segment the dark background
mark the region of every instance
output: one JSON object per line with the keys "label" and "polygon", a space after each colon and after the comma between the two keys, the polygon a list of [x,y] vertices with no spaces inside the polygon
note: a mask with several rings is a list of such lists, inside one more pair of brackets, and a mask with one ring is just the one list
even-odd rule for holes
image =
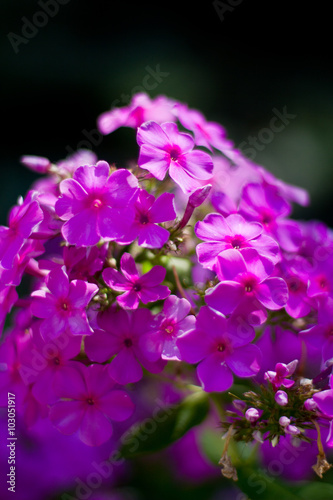
{"label": "dark background", "polygon": [[[331,48],[331,14],[323,3],[305,4],[301,2],[285,3],[228,0],[233,7],[224,13],[218,13],[219,5],[211,1],[126,2],[71,0],[65,5],[59,5],[59,11],[25,43],[18,44],[16,54],[7,34],[12,33],[21,36],[26,19],[33,21],[42,9],[38,1],[18,0],[1,0],[1,98],[2,110],[1,147],[0,224],[5,224],[8,210],[20,194],[24,195],[35,175],[19,164],[19,157],[24,154],[47,156],[53,161],[61,160],[85,138],[83,132],[96,129],[96,117],[109,108],[117,98],[122,106],[136,87],[141,86],[149,65],[169,74],[149,93],[151,97],[161,94],[186,102],[192,107],[201,110],[208,119],[221,122],[237,145],[269,125],[275,108],[281,111],[284,106],[297,117],[256,155],[255,160],[286,181],[305,187],[310,191],[312,203],[310,208],[297,210],[294,216],[302,218],[319,218],[333,226],[332,202],[333,158],[332,134],[333,126],[333,78]],[[94,149],[100,158],[120,164],[137,151],[134,130],[122,129],[104,138]]]}

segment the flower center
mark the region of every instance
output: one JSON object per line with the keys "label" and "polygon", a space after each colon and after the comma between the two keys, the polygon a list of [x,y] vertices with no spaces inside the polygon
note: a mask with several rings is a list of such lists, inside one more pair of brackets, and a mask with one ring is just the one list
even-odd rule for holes
{"label": "flower center", "polygon": [[242,242],[241,238],[237,237],[235,237],[232,241],[231,243],[234,249],[240,249],[242,246]]}
{"label": "flower center", "polygon": [[91,208],[95,209],[99,209],[102,205],[102,201],[98,198],[97,198],[92,201]]}
{"label": "flower center", "polygon": [[217,351],[222,352],[225,350],[225,345],[223,343],[219,343],[217,346]]}
{"label": "flower center", "polygon": [[88,404],[90,405],[94,405],[94,400],[92,398],[88,398],[87,401]]}
{"label": "flower center", "polygon": [[169,153],[170,155],[171,160],[173,161],[177,161],[181,153],[179,149],[175,147],[173,147],[170,151]]}
{"label": "flower center", "polygon": [[144,225],[148,223],[149,222],[149,218],[148,218],[147,214],[140,214],[139,221],[142,225]]}
{"label": "flower center", "polygon": [[61,313],[65,313],[67,316],[68,312],[69,314],[71,309],[71,304],[65,299],[61,299],[58,303],[58,307]]}
{"label": "flower center", "polygon": [[167,335],[171,337],[175,334],[175,326],[173,322],[169,320],[167,320],[162,324],[162,328]]}
{"label": "flower center", "polygon": [[58,357],[57,357],[55,358],[54,359],[54,364],[56,365],[60,365],[60,361]]}
{"label": "flower center", "polygon": [[135,292],[139,292],[141,289],[142,288],[140,283],[136,283],[133,285],[133,289]]}
{"label": "flower center", "polygon": [[132,340],[130,338],[126,338],[124,341],[124,345],[128,348],[130,348],[133,344]]}

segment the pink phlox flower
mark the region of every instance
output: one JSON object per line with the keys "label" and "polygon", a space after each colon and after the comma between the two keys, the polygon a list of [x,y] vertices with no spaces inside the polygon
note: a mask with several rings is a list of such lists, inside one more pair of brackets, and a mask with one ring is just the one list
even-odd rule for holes
{"label": "pink phlox flower", "polygon": [[33,269],[34,265],[37,266],[37,263],[34,258],[41,255],[46,251],[42,243],[38,241],[30,239],[26,239],[18,253],[15,255],[11,269],[7,269],[0,267],[0,287],[4,285],[18,286],[21,283],[22,277],[25,271],[29,271],[29,274],[33,274]]}
{"label": "pink phlox flower", "polygon": [[78,279],[85,280],[93,278],[96,273],[102,270],[107,254],[107,242],[105,244],[99,247],[95,246],[86,248],[86,247],[65,246],[63,249],[63,261],[67,271],[70,280]]}
{"label": "pink phlox flower", "polygon": [[49,273],[46,280],[47,289],[33,291],[31,295],[31,309],[34,316],[44,319],[40,326],[40,330],[41,334],[44,339],[54,339],[67,329],[74,335],[89,335],[93,333],[86,316],[86,308],[92,298],[98,291],[98,286],[94,284],[81,280],[77,280],[69,281],[64,265],[63,267],[58,267]]}
{"label": "pink phlox flower", "polygon": [[140,147],[140,152],[138,161],[138,165],[142,168],[147,170],[159,180],[163,180],[168,170],[170,176],[180,187],[185,193],[189,193],[202,186],[203,181],[210,179],[213,171],[213,163],[209,154],[199,150],[193,150],[194,144],[193,138],[188,134],[179,132],[176,124],[172,122],[167,122],[160,125],[153,121],[148,121],[140,126],[137,133],[137,141]]}
{"label": "pink phlox flower", "polygon": [[188,130],[193,132],[196,145],[205,147],[211,150],[213,146],[218,149],[222,148],[224,150],[233,148],[233,142],[227,139],[227,135],[226,131],[219,123],[213,122],[208,122],[202,113],[194,109],[189,109],[187,105],[182,103],[176,103],[173,110],[181,124]]}
{"label": "pink phlox flower", "polygon": [[129,312],[122,309],[118,310],[112,307],[98,314],[97,321],[99,329],[91,336],[85,338],[85,351],[90,360],[101,363],[113,358],[108,366],[110,376],[116,381],[121,384],[133,383],[138,381],[143,377],[142,364],[149,372],[158,373],[164,368],[166,362],[162,360],[158,345],[149,341],[148,337],[152,335],[155,325],[153,317],[149,310],[142,308]]}
{"label": "pink phlox flower", "polygon": [[296,369],[298,362],[297,358],[291,362],[287,364],[283,363],[277,363],[275,366],[275,371],[269,371],[265,372],[264,379],[269,381],[273,386],[276,390],[277,389],[282,386],[289,388],[294,385],[295,381],[289,379],[290,376],[292,376]]}
{"label": "pink phlox flower", "polygon": [[173,112],[175,101],[164,96],[158,96],[152,99],[145,93],[139,93],[132,97],[132,100],[129,105],[124,107],[115,107],[109,111],[101,114],[98,118],[97,122],[98,128],[102,134],[106,135],[121,127],[129,127],[135,129],[145,122],[151,120],[159,123],[175,121],[175,116]]}
{"label": "pink phlox flower", "polygon": [[[134,204],[134,209],[135,213],[134,220],[125,238],[133,240],[138,239],[138,245],[147,248],[160,248],[169,240],[169,231],[165,228],[157,224],[174,220],[176,216],[174,205],[174,194],[168,193],[162,193],[157,199],[142,188],[139,192],[138,197]],[[121,242],[121,238],[117,241]]]}
{"label": "pink phlox flower", "polygon": [[105,162],[101,161],[94,166],[81,166],[75,171],[72,179],[66,179],[60,183],[59,187],[62,194],[54,206],[58,216],[65,221],[62,230],[62,235],[68,243],[78,246],[92,246],[97,244],[102,238],[108,241],[120,239],[126,243],[123,238],[134,219],[133,203],[137,195],[138,180],[130,172],[124,169],[120,169],[109,175],[110,166]]}
{"label": "pink phlox flower", "polygon": [[181,359],[192,364],[199,363],[197,367],[197,375],[205,391],[209,392],[214,391],[221,392],[229,389],[233,382],[233,373],[240,377],[250,377],[258,373],[260,366],[261,353],[257,346],[249,343],[255,336],[254,330],[248,330],[248,335],[240,334],[237,322],[237,318],[227,319],[220,313],[213,310],[207,306],[202,306],[198,314],[195,328],[178,338],[176,343],[179,350]]}
{"label": "pink phlox flower", "polygon": [[288,301],[285,307],[287,313],[294,318],[300,318],[305,316],[310,313],[311,309],[314,305],[314,300],[309,297],[308,294],[309,279],[308,266],[304,259],[298,255],[290,258],[284,257],[278,265],[281,271],[279,274],[283,277],[287,284],[289,293]]}
{"label": "pink phlox flower", "polygon": [[18,204],[11,209],[9,216],[9,227],[0,226],[0,264],[3,268],[10,269],[12,266],[16,255],[20,250],[24,243],[32,234],[34,229],[43,218],[43,213],[37,200],[38,194],[36,191],[29,191],[25,198],[20,198]]}
{"label": "pink phlox flower", "polygon": [[251,222],[247,221],[239,214],[231,214],[225,218],[220,214],[216,213],[210,213],[202,221],[198,221],[195,226],[195,230],[196,236],[204,241],[196,246],[196,250],[199,262],[205,267],[215,271],[218,256],[223,254],[223,252],[230,249],[234,249],[241,253],[248,248],[255,248],[263,261],[270,261],[275,264],[279,259],[279,247],[275,240],[263,233],[263,226],[258,222]]}
{"label": "pink phlox flower", "polygon": [[309,269],[308,274],[309,280],[308,293],[307,291],[309,297],[320,299],[320,298],[325,299],[333,296],[333,255],[325,253],[325,249],[321,254],[319,247],[318,251],[313,262],[312,261],[313,266]]}
{"label": "pink phlox flower", "polygon": [[282,249],[291,252],[296,252],[299,248],[301,244],[301,230],[298,222],[287,218],[291,211],[291,207],[284,197],[282,197],[275,186],[258,184],[259,183],[251,183],[244,187],[239,207],[239,211],[246,219],[260,222],[263,226],[265,232],[277,240]]}
{"label": "pink phlox flower", "polygon": [[20,372],[21,376],[28,383],[32,381],[31,376],[35,375],[32,387],[32,394],[39,403],[44,404],[54,403],[57,399],[53,388],[58,376],[64,366],[67,366],[69,361],[80,353],[82,338],[81,336],[72,336],[68,330],[63,332],[56,338],[45,341],[42,337],[39,330],[42,321],[38,320],[33,323],[32,328],[33,337],[31,343],[26,350],[24,358],[21,363]]}
{"label": "pink phlox flower", "polygon": [[107,441],[111,437],[113,430],[111,421],[124,421],[132,415],[134,409],[134,405],[129,396],[124,390],[118,389],[115,383],[108,374],[106,366],[95,364],[89,366],[73,361],[62,370],[54,387],[59,400],[50,407],[49,416],[52,423],[62,434],[70,435],[78,431],[79,439],[89,446],[98,446]]}
{"label": "pink phlox flower", "polygon": [[305,189],[289,184],[288,184],[281,180],[276,178],[273,174],[261,166],[256,166],[257,171],[260,175],[264,185],[274,186],[277,190],[279,194],[289,202],[294,202],[299,204],[303,206],[307,206],[310,203],[309,194]]}
{"label": "pink phlox flower", "polygon": [[107,268],[103,271],[102,276],[105,282],[111,289],[119,292],[123,292],[117,299],[118,304],[125,309],[136,309],[139,305],[140,300],[145,304],[159,300],[163,300],[171,293],[167,286],[161,284],[165,278],[166,270],[163,266],[154,266],[151,270],[141,276],[137,269],[134,258],[128,253],[124,253],[121,258],[120,265],[121,272],[111,268]]}
{"label": "pink phlox flower", "polygon": [[180,354],[176,342],[178,337],[182,336],[195,327],[195,316],[190,314],[191,305],[186,299],[178,297],[174,295],[171,295],[165,300],[162,312],[156,315],[155,318],[156,325],[154,334],[145,337],[145,342],[149,344],[145,346],[151,350],[154,349],[161,353],[162,359],[169,360],[180,360]]}
{"label": "pink phlox flower", "polygon": [[269,267],[264,265],[258,256],[258,253],[253,248],[247,248],[241,253],[235,249],[225,250],[218,258],[218,264],[216,268],[217,274],[221,282],[214,287],[207,290],[205,297],[206,303],[211,307],[225,314],[229,314],[235,310],[237,306],[241,309],[244,303],[244,308],[252,303],[254,308],[258,307],[264,309],[277,310],[282,308],[286,304],[288,297],[288,289],[284,280],[279,277],[271,277],[273,266]]}
{"label": "pink phlox flower", "polygon": [[327,297],[324,301],[320,301],[318,309],[316,324],[300,332],[300,337],[307,343],[321,351],[323,362],[333,358],[333,297]]}

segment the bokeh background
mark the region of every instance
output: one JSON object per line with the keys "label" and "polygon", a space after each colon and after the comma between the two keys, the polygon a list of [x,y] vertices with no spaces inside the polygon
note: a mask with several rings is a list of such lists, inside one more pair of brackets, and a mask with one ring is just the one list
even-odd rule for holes
{"label": "bokeh background", "polygon": [[[16,201],[18,195],[25,193],[35,176],[19,164],[21,154],[45,155],[53,161],[61,160],[83,140],[87,140],[83,132],[96,129],[96,117],[114,104],[125,105],[132,93],[141,88],[149,66],[166,74],[149,93],[152,97],[161,94],[187,102],[190,106],[201,110],[209,120],[216,120],[223,124],[236,145],[247,142],[249,136],[257,137],[261,129],[268,127],[275,108],[281,111],[284,107],[296,117],[261,150],[257,150],[255,160],[286,181],[305,187],[310,191],[312,203],[310,208],[296,210],[295,218],[319,218],[333,226],[332,196],[333,186],[333,76],[331,48],[331,17],[327,7],[293,2],[293,6],[279,2],[255,2],[248,0],[230,0],[229,7],[223,12],[222,2],[204,1],[191,2],[187,1],[150,2],[63,0],[56,15],[47,17],[47,22],[28,38],[14,48],[13,34],[23,37],[26,20],[43,24],[43,19],[35,15],[43,10],[37,0],[1,0],[1,96],[2,112],[1,143],[0,223],[5,224],[8,210]],[[120,164],[138,151],[132,130],[123,129],[91,145],[99,157]]]}

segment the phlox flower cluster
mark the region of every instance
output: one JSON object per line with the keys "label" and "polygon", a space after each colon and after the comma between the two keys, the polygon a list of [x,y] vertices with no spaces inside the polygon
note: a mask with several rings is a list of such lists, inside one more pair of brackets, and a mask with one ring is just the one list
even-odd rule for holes
{"label": "phlox flower cluster", "polygon": [[[226,394],[240,383],[252,389],[262,382],[268,393],[260,398],[253,396],[249,404],[238,403],[237,439],[260,441],[287,434],[307,437],[307,429],[314,429],[313,419],[331,429],[326,443],[332,447],[333,395],[332,377],[329,385],[333,353],[333,233],[325,224],[315,221],[299,221],[291,218],[293,203],[308,205],[308,194],[302,189],[285,183],[242,155],[219,123],[207,121],[201,113],[164,96],[151,99],[145,94],[134,96],[129,106],[109,110],[98,118],[99,130],[106,135],[121,127],[133,128],[133,144],[137,146],[137,162],[116,166],[88,151],[80,151],[58,162],[36,156],[24,156],[21,163],[42,175],[10,211],[7,225],[0,227],[0,319],[3,339],[0,349],[2,387],[4,392],[15,392],[20,401],[19,410],[27,428],[38,427],[46,418],[63,435],[77,434],[86,445],[99,446],[112,438],[114,422],[127,421],[140,413],[132,393],[146,380],[154,381],[157,390],[162,379],[183,387],[184,397],[193,386],[205,392]],[[304,392],[300,379],[313,379],[310,391]],[[316,386],[314,377],[324,373],[321,386]],[[290,406],[290,397],[294,403],[295,416]]]}

